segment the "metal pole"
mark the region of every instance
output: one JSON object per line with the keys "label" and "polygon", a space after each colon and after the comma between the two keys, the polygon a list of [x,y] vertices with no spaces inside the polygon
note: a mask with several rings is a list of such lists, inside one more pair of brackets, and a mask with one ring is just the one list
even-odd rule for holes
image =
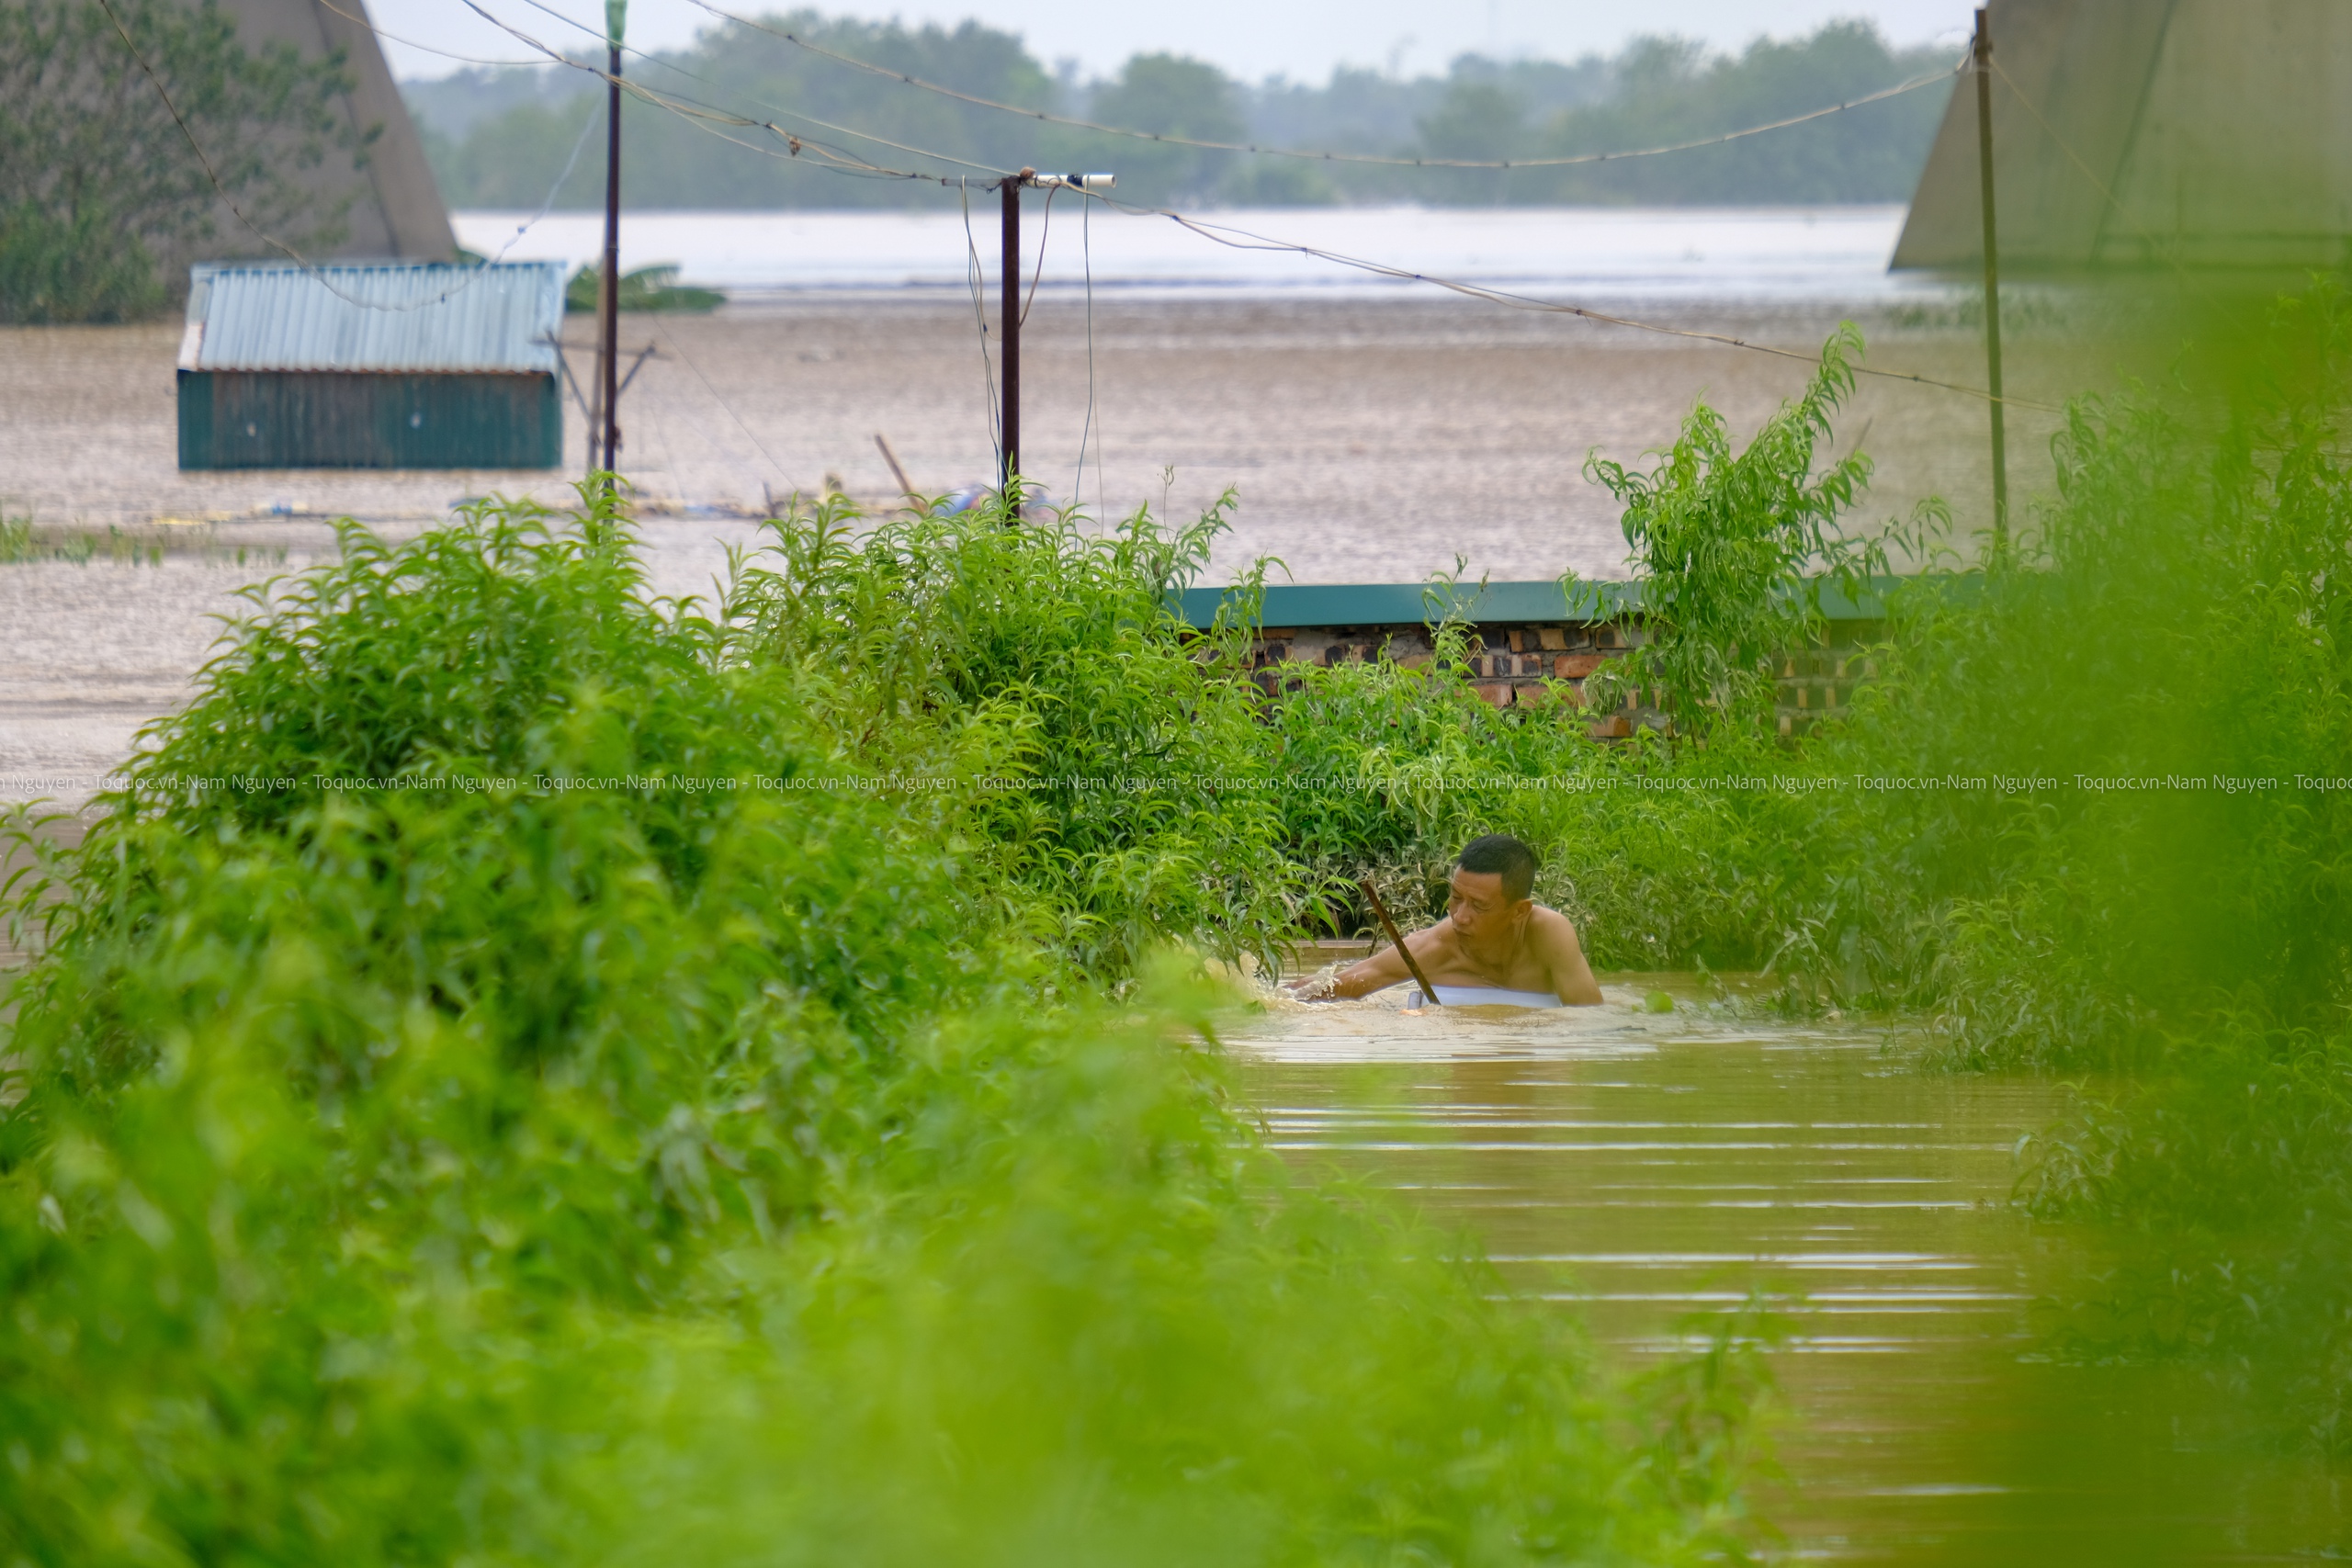
{"label": "metal pole", "polygon": [[1996,554],[2007,553],[2008,518],[1995,182],[1990,101],[1991,53],[1987,7],[1975,11],[1976,30],[1973,47],[1976,88],[1984,259],[1984,278],[1994,500],[1994,547]]}
{"label": "metal pole", "polygon": [[613,36],[609,55],[607,182],[603,257],[599,290],[600,390],[603,412],[601,468],[609,472],[616,470],[619,437],[616,420],[617,387],[617,317],[621,129],[621,90],[617,81],[623,67],[618,34]]}
{"label": "metal pole", "polygon": [[1001,181],[1002,213],[1001,234],[1001,491],[1011,505],[1019,474],[1020,424],[1020,199],[1021,175],[1011,175]]}

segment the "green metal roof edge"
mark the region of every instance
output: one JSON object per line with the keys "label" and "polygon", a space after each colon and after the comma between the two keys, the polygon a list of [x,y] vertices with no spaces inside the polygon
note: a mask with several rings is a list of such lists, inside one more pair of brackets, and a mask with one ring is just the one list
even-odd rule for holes
{"label": "green metal roof edge", "polygon": [[[1447,591],[1422,583],[1270,585],[1266,589],[1259,626],[1279,627],[1420,625],[1438,618],[1448,602]],[[1642,596],[1639,582],[1582,580],[1574,584],[1574,601],[1560,580],[1455,584],[1449,596],[1461,617],[1474,624],[1603,620],[1639,610]],[[1820,596],[1824,615],[1831,621],[1878,620],[1886,615],[1883,593],[1903,579],[1879,579],[1857,600],[1825,583]],[[1206,626],[1237,590],[1196,586],[1170,594],[1170,608],[1190,626]]]}

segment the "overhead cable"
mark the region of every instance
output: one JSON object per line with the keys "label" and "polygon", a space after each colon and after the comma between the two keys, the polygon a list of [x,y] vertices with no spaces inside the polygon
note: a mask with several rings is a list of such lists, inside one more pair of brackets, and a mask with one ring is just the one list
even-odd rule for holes
{"label": "overhead cable", "polygon": [[[1201,237],[1230,248],[1288,252],[1402,282],[1418,283],[1516,310],[1543,313],[1565,314],[1600,324],[1731,347],[1818,366],[1818,355],[1749,341],[1731,335],[1665,325],[1564,302],[1545,300],[1481,285],[1419,272],[1305,243],[1266,236],[1228,225],[1207,223],[1174,209],[1140,208],[1093,190],[1078,187],[1081,195],[1130,216],[1163,218]],[[809,165],[861,176],[933,183],[968,189],[968,177],[889,168],[857,158],[842,150],[831,148],[765,120],[653,91],[638,81],[615,75],[590,63],[571,59],[489,12],[476,0],[463,0],[466,5],[492,24],[537,50],[552,62],[578,69],[624,89],[651,106],[671,112],[735,145],[772,157],[798,159],[804,152],[816,153],[821,161]],[[1853,367],[1857,374],[1939,389],[1989,402],[1999,401],[2007,405],[2053,414],[2064,412],[2052,405],[2010,396],[1996,399],[1986,389],[1916,374],[1860,366]],[[811,118],[808,122],[925,158],[934,158],[1006,178],[1020,177],[1018,173],[894,141]],[[783,153],[725,135],[716,128],[720,124],[747,129],[763,129],[786,141],[788,151]],[[1837,111],[1831,108],[1735,135],[1753,134]],[[904,78],[909,84],[960,97],[969,97],[910,76]],[[846,57],[833,57],[880,75],[900,75]],[[1024,114],[1035,112],[978,99],[969,99],[983,106]],[[1905,91],[1940,77],[1922,78],[1899,89],[1892,89],[1874,96],[1884,97],[1898,90]],[[1283,153],[1283,150],[1233,146],[1223,150]],[[795,37],[790,40],[815,52],[831,54]],[[296,253],[265,233],[261,236],[290,255]],[[1496,167],[1499,164],[1431,165],[1437,166]],[[1071,121],[1086,129],[1116,130]],[[705,6],[730,20],[743,20]],[[99,0],[112,17],[110,0]],[[1853,107],[1871,99],[1858,99],[1844,107]],[[1322,157],[1326,155],[1288,153],[1284,155]],[[1533,166],[1526,164],[1513,164],[1514,167]],[[251,221],[237,214],[251,228]],[[1176,140],[1152,136],[1152,140]],[[776,31],[763,27],[758,30]],[[212,176],[219,189],[218,176]],[[692,0],[699,6],[704,0]],[[190,143],[196,145],[191,133]]]}
{"label": "overhead cable", "polygon": [[320,0],[325,8],[385,39],[429,53],[469,64],[503,67],[531,68],[542,62],[529,60],[497,60],[461,54],[390,32],[377,26],[364,16],[356,15],[330,0]]}
{"label": "overhead cable", "polygon": [[[1818,355],[1752,342],[1726,334],[1668,326],[1562,302],[1544,300],[1480,285],[1423,273],[1299,243],[1277,239],[1226,225],[1207,223],[1175,210],[1137,207],[1079,186],[1080,194],[1130,216],[1162,217],[1216,243],[1234,248],[1290,252],[1396,280],[1423,284],[1516,310],[1569,315],[1602,324],[1727,346],[1818,366]],[[1984,400],[2054,414],[2064,412],[2052,405],[2008,396],[1997,400],[1986,389],[1928,377],[1867,367],[1854,367],[1858,374],[1931,387]],[[877,176],[961,186],[968,184],[961,178],[865,165]],[[790,135],[770,123],[734,115],[733,124],[763,127],[782,137]],[[921,156],[952,158],[922,149],[901,147]],[[661,95],[647,93],[646,100],[668,108]],[[510,31],[544,50],[546,46],[509,27]],[[967,164],[1011,178],[1014,173]],[[585,65],[578,67],[601,76],[605,73]],[[727,111],[704,109],[703,114],[724,115]],[[464,2],[481,11],[475,0]]]}
{"label": "overhead cable", "polygon": [[[1663,325],[1568,303],[1542,299],[1485,286],[1419,272],[1305,243],[1269,237],[1223,224],[1208,223],[1176,210],[1136,207],[1091,189],[1080,194],[1131,216],[1164,218],[1204,238],[1230,248],[1293,253],[1400,281],[1419,283],[1517,310],[1569,315],[1598,323],[1727,346],[1817,365],[1820,356],[1724,334]],[[1990,402],[1996,401],[2052,414],[2064,412],[2055,406],[2009,396],[1996,399],[1986,389],[1905,372],[1855,366],[1856,373],[1940,389]]]}
{"label": "overhead cable", "polygon": [[1154,132],[1095,122],[984,97],[850,56],[815,43],[798,34],[723,10],[706,0],[688,0],[689,4],[741,27],[777,37],[801,50],[862,72],[975,106],[1031,119],[1115,136],[1194,149],[1381,166],[1472,170],[1566,167],[1653,156],[1718,145],[1802,124],[1901,96],[1952,78],[1966,67],[1966,62],[1858,97],[1776,120],[1713,136],[1647,148],[1526,159],[1487,160],[1396,156],[1330,151],[1305,150],[1186,137],[1173,132]]}
{"label": "overhead cable", "polygon": [[[789,157],[810,150],[853,172],[871,177],[948,182],[948,177],[886,168],[766,120],[653,89],[638,79],[614,73],[587,62],[573,59],[488,11],[476,0],[463,0],[469,7],[512,36],[541,52],[548,61],[590,74],[654,107],[667,109],[686,118],[746,129],[764,129],[786,143]],[[852,136],[919,157],[934,158],[989,175],[1007,175],[1014,171],[906,144],[792,111],[779,110],[791,118],[841,134]],[[632,49],[627,51],[659,64],[665,63]],[[751,146],[733,138],[721,137],[739,145]]]}

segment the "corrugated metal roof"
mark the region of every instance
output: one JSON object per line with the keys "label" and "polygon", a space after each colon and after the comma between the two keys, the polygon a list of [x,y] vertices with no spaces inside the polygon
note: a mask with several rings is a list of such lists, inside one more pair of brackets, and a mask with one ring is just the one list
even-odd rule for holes
{"label": "corrugated metal roof", "polygon": [[558,262],[521,262],[470,268],[404,264],[330,265],[309,269],[288,265],[199,263],[193,270],[180,367],[191,370],[304,370],[552,372],[560,367],[554,343],[562,324],[565,267]]}

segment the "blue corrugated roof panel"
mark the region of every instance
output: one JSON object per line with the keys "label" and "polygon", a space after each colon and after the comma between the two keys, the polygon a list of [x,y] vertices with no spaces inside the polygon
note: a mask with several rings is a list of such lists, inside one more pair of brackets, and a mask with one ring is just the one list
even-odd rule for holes
{"label": "blue corrugated roof panel", "polygon": [[560,367],[554,344],[562,325],[565,267],[558,262],[498,263],[476,268],[401,264],[303,266],[259,264],[200,264],[194,266],[180,367],[188,370],[323,371],[555,372]]}

